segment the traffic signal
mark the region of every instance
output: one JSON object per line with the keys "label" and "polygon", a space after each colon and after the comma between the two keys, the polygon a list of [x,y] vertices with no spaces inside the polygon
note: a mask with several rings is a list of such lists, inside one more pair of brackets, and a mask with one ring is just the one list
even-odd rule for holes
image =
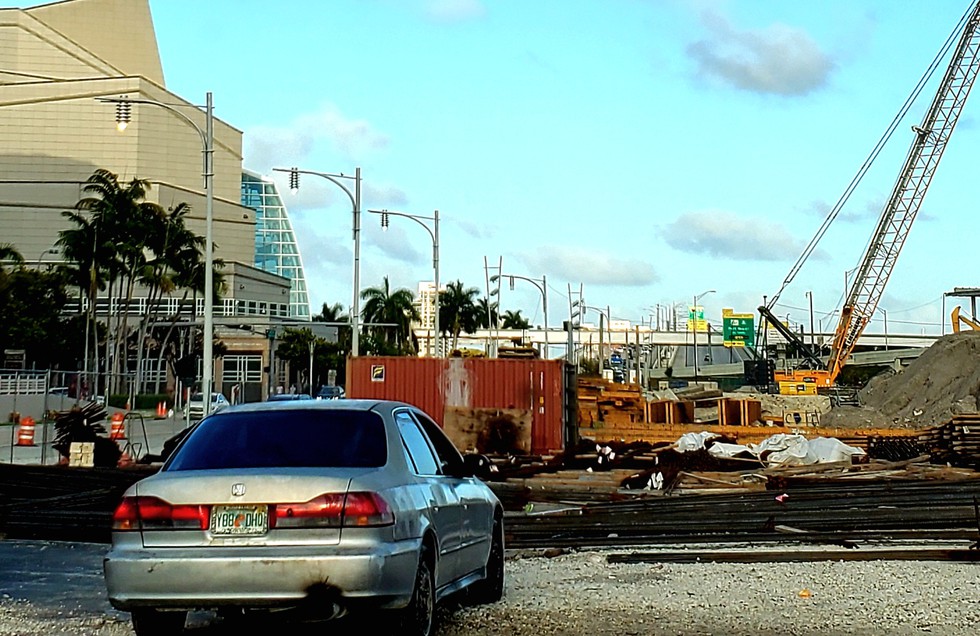
{"label": "traffic signal", "polygon": [[186,384],[191,384],[197,378],[198,362],[199,357],[196,353],[192,353],[176,360],[174,364],[175,375]]}

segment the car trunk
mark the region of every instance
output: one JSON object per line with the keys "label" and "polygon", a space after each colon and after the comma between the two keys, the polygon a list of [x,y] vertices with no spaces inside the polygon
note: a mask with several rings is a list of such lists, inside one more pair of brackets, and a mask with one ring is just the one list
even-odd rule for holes
{"label": "car trunk", "polygon": [[327,493],[346,493],[351,480],[349,474],[332,476],[324,470],[313,472],[308,469],[284,469],[276,471],[262,470],[182,471],[159,474],[139,487],[138,495],[156,497],[174,505],[203,505],[209,507],[210,522],[207,530],[181,529],[143,530],[142,535],[144,547],[227,547],[293,545],[333,545],[339,542],[342,530],[338,527],[290,528],[269,527],[266,532],[248,525],[253,523],[262,524],[262,516],[269,513],[269,504],[304,503]]}

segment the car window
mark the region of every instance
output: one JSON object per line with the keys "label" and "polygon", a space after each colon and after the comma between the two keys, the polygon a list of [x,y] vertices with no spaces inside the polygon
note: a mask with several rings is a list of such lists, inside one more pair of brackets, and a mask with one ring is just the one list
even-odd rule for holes
{"label": "car window", "polygon": [[186,470],[265,467],[377,467],[386,464],[387,454],[383,421],[377,414],[350,410],[292,410],[280,411],[228,413],[202,421],[163,470]]}
{"label": "car window", "polygon": [[424,413],[419,411],[412,411],[411,415],[416,419],[423,430],[428,437],[439,459],[443,465],[457,465],[462,463],[462,457],[459,451],[450,439],[445,434],[441,427]]}
{"label": "car window", "polygon": [[394,417],[407,454],[418,475],[436,475],[441,474],[440,465],[430,445],[415,419],[405,410],[401,410],[394,413]]}

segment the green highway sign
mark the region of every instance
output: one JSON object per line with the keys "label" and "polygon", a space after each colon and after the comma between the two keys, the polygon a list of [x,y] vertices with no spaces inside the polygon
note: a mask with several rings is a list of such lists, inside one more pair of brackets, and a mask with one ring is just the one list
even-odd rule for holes
{"label": "green highway sign", "polygon": [[754,314],[735,314],[732,309],[723,309],[723,345],[729,347],[754,347]]}

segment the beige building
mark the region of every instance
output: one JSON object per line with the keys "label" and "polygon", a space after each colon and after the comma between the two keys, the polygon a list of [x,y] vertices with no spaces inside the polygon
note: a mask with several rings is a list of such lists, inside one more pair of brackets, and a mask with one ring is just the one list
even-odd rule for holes
{"label": "beige building", "polygon": [[[0,9],[0,242],[14,244],[28,262],[52,262],[59,231],[67,227],[61,211],[72,208],[83,195],[83,182],[98,168],[108,169],[124,183],[135,177],[153,182],[147,198],[167,208],[186,201],[192,208],[187,227],[205,236],[204,143],[206,95],[194,96],[194,102],[167,91],[147,0],[65,0],[25,9]],[[215,325],[221,326],[244,314],[257,324],[288,317],[290,280],[254,269],[256,212],[242,204],[242,131],[214,117],[213,237],[215,246],[214,257],[233,265],[223,304],[215,309]],[[251,343],[235,337],[236,355],[251,356],[248,369],[265,368],[270,363],[265,335]],[[131,123],[123,132],[117,131],[115,105],[98,99],[121,97],[166,103],[179,112],[152,104],[132,104]],[[215,362],[215,388],[223,387],[221,360]],[[250,397],[256,400],[255,387],[250,388]],[[255,385],[268,385],[264,378]]]}
{"label": "beige building", "polygon": [[[114,105],[96,101],[100,98],[130,97],[181,105],[180,109],[202,132],[205,128],[205,113],[193,103],[166,90],[147,0],[66,0],[29,9],[0,9],[0,218],[6,241],[15,243],[27,262],[37,258],[53,244],[64,224],[60,211],[73,207],[82,195],[80,184],[99,167],[115,172],[123,182],[135,177],[149,179],[155,184],[148,197],[166,207],[185,201],[192,206],[190,228],[203,236],[205,207],[203,172],[203,144],[200,132],[175,113],[156,105],[133,104],[132,121],[123,133],[116,130]],[[214,233],[217,258],[251,264],[254,256],[254,212],[240,204],[242,165],[242,132],[216,118],[214,129]]]}

